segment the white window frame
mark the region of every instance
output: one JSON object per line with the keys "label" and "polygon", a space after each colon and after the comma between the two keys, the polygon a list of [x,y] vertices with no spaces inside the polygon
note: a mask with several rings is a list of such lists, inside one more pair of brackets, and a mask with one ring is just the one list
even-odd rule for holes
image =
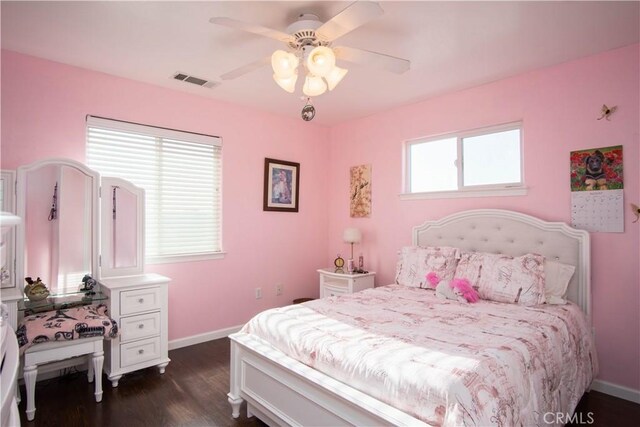
{"label": "white window frame", "polygon": [[[510,123],[459,132],[454,132],[433,136],[406,140],[403,144],[403,191],[400,195],[400,200],[459,198],[503,196],[520,196],[528,194],[524,181],[524,160],[523,129],[522,122],[512,122]],[[520,131],[520,182],[482,185],[471,185],[465,186],[463,177],[464,169],[464,163],[462,143],[465,138],[474,137],[516,129]],[[457,189],[444,191],[411,192],[410,186],[411,168],[411,145],[427,143],[444,139],[456,139],[457,155],[456,165],[457,169]]]}
{"label": "white window frame", "polygon": [[[159,127],[150,126],[129,122],[87,115],[86,130],[87,134],[86,147],[88,150],[88,135],[89,127],[95,127],[103,129],[136,133],[156,137],[173,140],[180,140],[195,143],[212,145],[222,147],[222,138],[215,136],[201,134]],[[159,264],[198,261],[214,259],[223,259],[226,254],[223,244],[223,201],[220,197],[219,213],[220,219],[219,241],[220,245],[220,251],[189,254],[181,254],[158,256],[145,256],[145,264]],[[222,194],[223,182],[222,183],[224,159],[221,156],[220,171],[220,194]]]}

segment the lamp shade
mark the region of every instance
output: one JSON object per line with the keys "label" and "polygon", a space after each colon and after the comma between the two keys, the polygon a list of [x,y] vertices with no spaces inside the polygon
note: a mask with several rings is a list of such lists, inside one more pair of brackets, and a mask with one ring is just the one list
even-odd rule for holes
{"label": "lamp shade", "polygon": [[303,93],[309,97],[318,96],[322,94],[326,91],[327,87],[324,81],[319,76],[307,75],[305,81],[303,88]]}
{"label": "lamp shade", "polygon": [[347,74],[348,70],[335,66],[334,67],[325,78],[327,82],[329,91],[333,90],[337,85],[344,77]]}
{"label": "lamp shade", "polygon": [[299,64],[299,60],[297,56],[292,53],[281,50],[277,50],[272,54],[271,61],[272,67],[275,74],[279,78],[288,78],[292,77],[295,73]]}
{"label": "lamp shade", "polygon": [[329,74],[335,65],[335,56],[332,50],[325,46],[316,46],[308,55],[306,64],[309,71],[311,73],[318,76],[324,77]]}
{"label": "lamp shade", "polygon": [[276,82],[281,88],[290,93],[293,93],[295,90],[295,85],[298,77],[298,73],[294,73],[291,77],[285,78],[278,77],[275,73],[273,77]]}
{"label": "lamp shade", "polygon": [[351,243],[357,243],[361,241],[362,237],[362,235],[359,229],[355,228],[346,228],[343,233],[343,238],[344,242]]}

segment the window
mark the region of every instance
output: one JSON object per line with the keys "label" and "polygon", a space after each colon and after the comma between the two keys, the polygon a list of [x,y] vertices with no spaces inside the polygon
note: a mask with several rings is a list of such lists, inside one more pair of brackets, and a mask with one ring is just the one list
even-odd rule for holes
{"label": "window", "polygon": [[87,164],[102,175],[123,178],[145,189],[145,230],[146,236],[145,249],[147,262],[167,262],[218,257],[222,255],[221,222],[221,190],[222,146],[221,139],[217,137],[153,127],[89,116],[87,120]]}
{"label": "window", "polygon": [[408,141],[405,145],[406,164],[405,171],[405,192],[402,198],[454,197],[496,195],[517,195],[526,194],[523,181],[521,129],[520,123],[506,125],[424,139]]}

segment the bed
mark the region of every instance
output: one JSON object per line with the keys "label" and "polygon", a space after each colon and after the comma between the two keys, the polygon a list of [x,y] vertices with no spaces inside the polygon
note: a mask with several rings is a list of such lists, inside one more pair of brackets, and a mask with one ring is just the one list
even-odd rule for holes
{"label": "bed", "polygon": [[[500,303],[488,302],[467,305],[436,301],[432,291],[391,285],[352,295],[327,299],[265,312],[255,317],[241,332],[231,335],[231,382],[228,396],[234,418],[239,415],[240,404],[246,399],[248,416],[254,415],[271,425],[505,425],[536,422],[543,425],[541,408],[552,408],[557,412],[570,413],[595,376],[597,366],[591,332],[589,233],[512,211],[485,209],[462,212],[414,227],[412,243],[417,246],[449,246],[471,251],[498,253],[515,256],[531,252],[577,267],[565,294],[570,304],[550,307],[499,307]],[[482,324],[497,316],[506,329],[481,337]],[[372,319],[366,319],[366,311],[380,313],[401,312],[400,318],[378,314]],[[433,308],[433,317],[425,317],[425,307]],[[478,367],[477,379],[470,374],[471,366]],[[514,324],[519,326],[517,339],[513,339]],[[489,350],[481,347],[483,340],[491,344]],[[376,357],[382,365],[368,365]],[[574,352],[576,361],[563,356]],[[511,351],[514,344],[523,348],[517,352]],[[391,380],[396,377],[405,378],[397,384]],[[434,354],[442,356],[434,363]]]}

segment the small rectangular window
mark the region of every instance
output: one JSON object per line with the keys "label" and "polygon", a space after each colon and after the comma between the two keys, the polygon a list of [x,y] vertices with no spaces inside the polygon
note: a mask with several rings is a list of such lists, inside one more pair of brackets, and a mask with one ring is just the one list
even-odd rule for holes
{"label": "small rectangular window", "polygon": [[492,189],[497,193],[504,189],[523,188],[522,147],[522,127],[520,123],[506,125],[446,135],[440,137],[420,139],[407,142],[405,146],[406,163],[405,180],[405,194],[434,193],[446,193],[457,192],[468,195],[471,191],[480,190],[490,195]]}

